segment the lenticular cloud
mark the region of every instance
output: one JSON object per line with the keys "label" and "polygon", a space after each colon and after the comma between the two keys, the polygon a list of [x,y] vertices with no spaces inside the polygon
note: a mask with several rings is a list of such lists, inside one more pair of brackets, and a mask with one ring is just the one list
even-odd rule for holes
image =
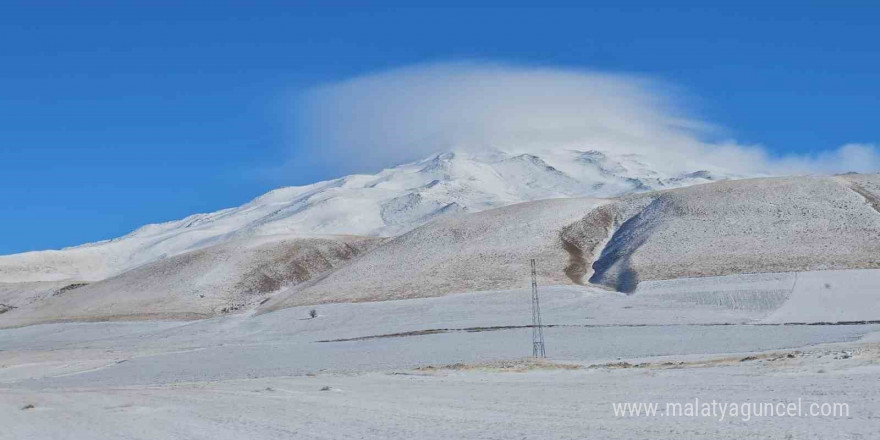
{"label": "lenticular cloud", "polygon": [[853,144],[815,155],[772,158],[763,147],[718,140],[718,132],[713,125],[688,114],[676,98],[678,94],[673,86],[640,76],[540,67],[528,67],[483,63],[438,63],[385,71],[315,88],[302,96],[297,109],[297,126],[301,144],[310,146],[314,158],[339,164],[344,172],[369,171],[421,158],[436,152],[492,148],[510,151],[536,151],[554,148],[596,149],[620,153],[635,153],[667,159],[670,167],[691,157],[743,174],[795,174],[855,171],[866,172],[880,170],[880,155],[875,145]]}

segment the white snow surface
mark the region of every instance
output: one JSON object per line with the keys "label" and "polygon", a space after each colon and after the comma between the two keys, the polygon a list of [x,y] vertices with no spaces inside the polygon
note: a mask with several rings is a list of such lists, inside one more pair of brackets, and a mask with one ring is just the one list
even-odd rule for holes
{"label": "white snow surface", "polygon": [[792,295],[784,304],[764,320],[768,322],[820,322],[865,321],[880,319],[880,270],[831,270],[788,274],[792,279]]}
{"label": "white snow surface", "polygon": [[[629,196],[595,211],[565,230],[562,237],[578,245],[589,261],[593,261],[590,282],[629,292],[642,280],[722,275],[744,273],[786,272],[837,269],[880,268],[880,212],[876,189],[880,187],[880,174],[852,176],[811,176],[734,180]],[[609,228],[613,233],[598,255],[593,254],[597,237],[603,237]]]}
{"label": "white snow surface", "polygon": [[[531,330],[530,289],[526,287],[512,290],[462,293],[443,297],[294,307],[260,315],[241,314],[187,322],[159,321],[47,324],[0,330],[0,383],[16,383],[29,388],[140,385],[252,378],[313,373],[327,370],[339,372],[383,370],[510,359],[529,355]],[[629,296],[592,287],[574,286],[540,286],[541,306],[550,357],[557,360],[609,362],[618,358],[747,352],[850,340],[879,329],[880,325],[776,325],[775,311],[784,309],[789,294],[793,299],[801,294],[790,290],[793,274],[757,274],[647,282],[636,295]],[[866,303],[849,301],[865,296],[852,276],[880,277],[880,270],[864,270],[849,274],[849,282],[838,273],[816,272],[798,274],[820,280],[830,275],[840,287],[839,303],[851,303],[850,312],[836,315],[848,321],[856,317],[880,322],[876,312],[857,309]],[[803,319],[809,315],[819,316],[823,310],[800,309],[800,315],[789,315],[794,322],[815,323]],[[21,371],[2,367],[20,363],[34,367],[22,382]],[[310,309],[317,310],[317,318],[310,318]],[[32,358],[42,351],[44,358]]]}
{"label": "white snow surface", "polygon": [[195,319],[236,312],[253,307],[284,287],[306,281],[342,265],[380,243],[384,239],[372,237],[336,236],[302,238],[284,235],[272,235],[237,239],[145,264],[116,276],[92,283],[0,283],[0,303],[15,307],[0,314],[0,326],[5,327],[47,322],[66,321],[168,319]]}
{"label": "white snow surface", "polygon": [[313,283],[300,284],[282,292],[263,307],[266,311],[288,306],[330,302],[369,301],[435,296],[458,292],[512,288],[529,280],[529,258],[538,259],[538,281],[542,284],[596,284],[631,294],[640,281],[754,273],[768,273],[836,269],[880,269],[880,213],[871,205],[867,184],[880,182],[880,175],[859,176],[866,191],[851,189],[848,178],[814,176],[733,180],[626,196],[618,200],[558,199],[528,202],[472,214],[452,216],[426,224],[386,242],[370,252]]}
{"label": "white snow surface", "polygon": [[380,236],[396,236],[435,218],[457,213],[475,212],[531,200],[568,197],[611,197],[634,192],[683,186],[740,176],[710,166],[672,172],[654,171],[670,169],[667,163],[657,166],[644,157],[631,154],[614,154],[586,149],[582,151],[552,149],[536,154],[518,154],[494,150],[477,153],[444,153],[419,161],[384,170],[374,175],[353,175],[309,185],[277,189],[238,207],[205,214],[196,214],[181,220],[145,226],[121,238],[64,249],[0,256],[0,282],[73,281],[94,281],[104,279],[143,264],[238,238],[278,234],[306,236],[336,234]]}
{"label": "white snow surface", "polygon": [[[587,438],[619,439],[874,438],[877,429],[880,325],[768,325],[761,323],[777,306],[779,291],[791,292],[793,274],[761,274],[645,282],[632,297],[583,286],[541,286],[549,362],[522,361],[531,348],[529,288],[406,300],[317,306],[318,316],[310,319],[307,307],[296,307],[258,316],[233,315],[192,322],[155,321],[48,324],[0,331],[0,439],[110,438],[275,439],[300,438],[430,439]],[[697,398],[704,402],[843,402],[849,404],[849,415],[829,417],[727,417],[618,417],[611,404],[626,402],[690,402]],[[797,276],[833,280],[846,293],[845,279],[865,275],[876,278],[879,271],[867,270],[849,274],[817,272]]]}
{"label": "white snow surface", "polygon": [[264,307],[269,310],[296,305],[330,302],[367,301],[424,297],[471,291],[508,289],[528,284],[530,275],[529,259],[536,259],[538,280],[542,284],[571,284],[572,280],[564,272],[570,260],[559,239],[559,232],[565,226],[581,218],[608,200],[580,198],[567,198],[527,202],[476,213],[451,216],[436,220],[386,242],[346,266],[312,283],[296,285],[280,293]]}
{"label": "white snow surface", "polygon": [[[393,239],[348,236],[230,235],[224,242],[138,266],[116,276],[70,290],[54,281],[0,284],[0,327],[66,320],[143,319],[196,319],[259,307],[261,313],[286,307],[335,302],[361,302],[439,296],[464,292],[515,288],[528,282],[530,258],[538,259],[538,280],[541,285],[587,284],[588,280],[600,286],[630,293],[643,281],[736,274],[880,268],[880,215],[875,205],[878,175],[733,180],[626,196],[615,200],[584,198],[556,198],[520,203],[474,213],[450,212]],[[788,296],[778,288],[776,294],[759,296],[765,308],[778,306]],[[809,320],[844,320],[854,308],[846,306],[841,313],[818,313]],[[751,304],[748,291],[723,300]],[[829,299],[809,301],[833,301],[848,292],[819,292]],[[862,304],[872,304],[867,293]]]}

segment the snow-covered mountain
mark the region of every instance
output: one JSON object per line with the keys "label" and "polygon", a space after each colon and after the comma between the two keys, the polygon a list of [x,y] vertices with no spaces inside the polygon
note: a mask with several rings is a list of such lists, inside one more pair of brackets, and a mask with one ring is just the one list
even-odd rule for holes
{"label": "snow-covered mountain", "polygon": [[652,191],[611,199],[570,198],[535,201],[434,221],[381,244],[315,283],[289,284],[262,307],[265,312],[286,307],[336,302],[397,300],[477,291],[514,289],[529,285],[529,258],[538,259],[537,277],[539,285],[600,285],[619,292],[633,293],[642,281],[743,274],[849,269],[880,269],[880,175],[842,175],[838,176],[804,176],[732,180],[663,191]]}
{"label": "snow-covered mountain", "polygon": [[103,279],[140,265],[231,240],[257,236],[280,235],[310,237],[337,235],[396,236],[441,216],[480,211],[526,201],[567,197],[613,197],[635,192],[678,187],[718,180],[741,177],[717,168],[648,158],[637,154],[618,154],[592,150],[555,149],[525,154],[494,150],[477,153],[442,153],[419,161],[390,168],[373,175],[353,175],[309,185],[277,189],[238,207],[205,214],[192,215],[182,220],[145,226],[121,238],[55,251],[40,251],[0,257],[0,282],[58,281],[63,280],[91,281]]}

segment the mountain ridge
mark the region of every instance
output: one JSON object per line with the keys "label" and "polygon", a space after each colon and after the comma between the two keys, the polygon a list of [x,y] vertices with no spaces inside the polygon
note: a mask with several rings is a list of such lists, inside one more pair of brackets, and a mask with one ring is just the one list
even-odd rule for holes
{"label": "mountain ridge", "polygon": [[240,206],[191,215],[179,220],[145,225],[122,237],[55,250],[39,251],[0,256],[0,282],[71,281],[95,281],[107,278],[144,264],[243,237],[290,234],[306,237],[323,237],[336,235],[397,236],[436,218],[463,213],[476,212],[522,202],[553,198],[587,197],[602,198],[741,177],[716,168],[705,167],[663,173],[656,170],[668,167],[636,154],[618,154],[593,150],[551,150],[536,152],[508,152],[496,150],[439,153],[425,159],[389,168],[374,174],[355,174],[302,186],[283,187],[268,192]]}

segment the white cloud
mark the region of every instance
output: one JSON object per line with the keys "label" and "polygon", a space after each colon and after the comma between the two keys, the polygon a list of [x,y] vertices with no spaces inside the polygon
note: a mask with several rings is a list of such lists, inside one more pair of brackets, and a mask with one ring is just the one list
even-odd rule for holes
{"label": "white cloud", "polygon": [[430,64],[398,69],[360,77],[314,89],[303,96],[297,110],[298,143],[308,146],[315,158],[341,166],[344,172],[369,171],[424,157],[431,153],[453,150],[491,148],[524,151],[549,148],[574,148],[634,152],[662,158],[672,167],[686,167],[690,159],[740,173],[788,174],[877,171],[880,167],[878,148],[867,144],[851,144],[819,155],[772,158],[763,147],[707,140],[718,135],[718,130],[710,124],[688,115],[675,97],[679,93],[671,86],[640,76],[549,68],[466,62]]}
{"label": "white cloud", "polygon": [[880,148],[872,144],[866,144],[850,143],[842,146],[835,150],[827,151],[812,155],[789,156],[773,162],[774,167],[783,173],[789,174],[812,173],[832,173],[852,171],[862,173],[880,172]]}

